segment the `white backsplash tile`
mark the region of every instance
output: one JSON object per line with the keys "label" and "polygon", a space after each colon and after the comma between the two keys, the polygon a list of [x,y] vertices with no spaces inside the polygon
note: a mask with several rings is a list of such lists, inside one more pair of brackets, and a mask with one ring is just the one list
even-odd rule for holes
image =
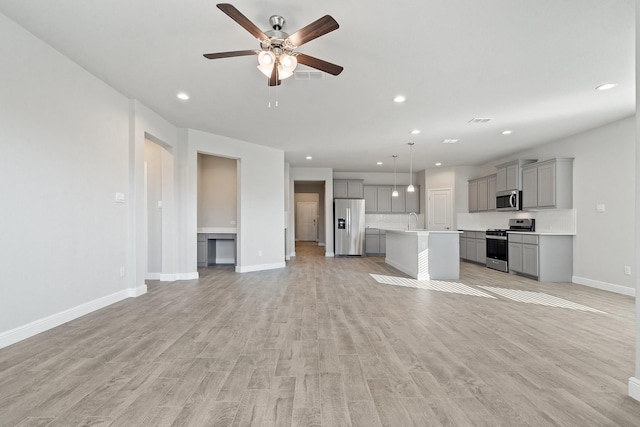
{"label": "white backsplash tile", "polygon": [[[365,214],[365,226],[371,228],[391,228],[406,229],[408,224],[409,214]],[[416,219],[412,218],[412,228],[424,228],[424,214],[418,214],[418,225],[414,224]]]}
{"label": "white backsplash tile", "polygon": [[536,231],[541,232],[564,233],[576,234],[576,218],[577,214],[575,209],[548,209],[550,210],[506,212],[457,213],[457,228],[460,230],[484,230],[492,228],[496,228],[501,229],[508,228],[508,220],[512,218],[532,218],[536,219]]}

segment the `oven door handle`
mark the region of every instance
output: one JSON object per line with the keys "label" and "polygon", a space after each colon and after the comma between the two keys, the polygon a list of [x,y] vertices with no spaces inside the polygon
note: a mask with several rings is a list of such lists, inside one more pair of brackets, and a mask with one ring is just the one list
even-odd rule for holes
{"label": "oven door handle", "polygon": [[486,238],[486,239],[501,240],[505,240],[505,241],[509,238],[506,236],[491,236],[487,235]]}

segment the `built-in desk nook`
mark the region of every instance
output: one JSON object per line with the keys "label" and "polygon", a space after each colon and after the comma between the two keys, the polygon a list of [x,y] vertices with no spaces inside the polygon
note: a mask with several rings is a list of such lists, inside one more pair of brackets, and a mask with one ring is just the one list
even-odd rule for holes
{"label": "built-in desk nook", "polygon": [[205,267],[215,265],[223,265],[230,264],[235,265],[236,261],[236,228],[221,228],[199,229],[197,236],[197,267]]}

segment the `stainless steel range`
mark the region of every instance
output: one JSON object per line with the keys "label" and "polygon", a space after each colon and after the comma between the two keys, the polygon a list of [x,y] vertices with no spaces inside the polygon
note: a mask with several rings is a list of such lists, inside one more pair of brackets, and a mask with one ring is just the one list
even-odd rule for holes
{"label": "stainless steel range", "polygon": [[535,231],[535,219],[509,219],[509,229],[488,229],[486,232],[486,266],[499,271],[508,272],[508,236],[507,231],[516,231],[531,232]]}

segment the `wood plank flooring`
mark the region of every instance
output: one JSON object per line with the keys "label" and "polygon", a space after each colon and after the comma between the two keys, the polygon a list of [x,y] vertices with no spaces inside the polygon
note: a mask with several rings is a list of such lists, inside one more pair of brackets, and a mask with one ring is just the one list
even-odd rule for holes
{"label": "wood plank flooring", "polygon": [[604,312],[592,312],[518,302],[493,293],[490,298],[378,283],[369,274],[406,277],[379,258],[325,258],[320,247],[301,243],[287,269],[238,274],[229,267],[202,268],[200,280],[167,283],[149,282],[149,294],[117,303],[0,351],[0,426],[475,426],[640,426],[640,403],[627,396],[627,381],[634,371],[634,298],[565,283],[541,283],[462,262],[460,283],[490,294],[479,286],[541,292]]}

